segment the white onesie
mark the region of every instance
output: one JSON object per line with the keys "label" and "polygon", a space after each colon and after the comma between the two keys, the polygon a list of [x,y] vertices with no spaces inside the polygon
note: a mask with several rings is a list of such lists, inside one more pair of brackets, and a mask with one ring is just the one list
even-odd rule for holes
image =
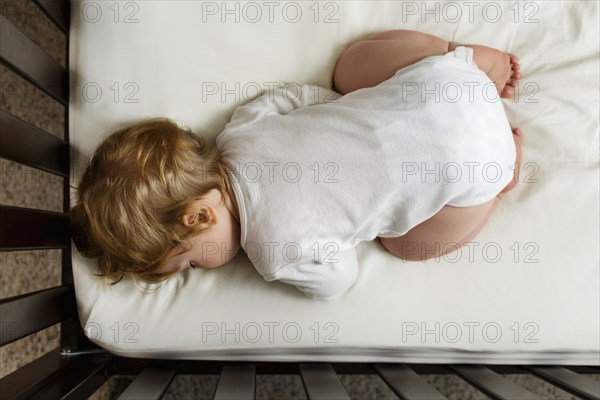
{"label": "white onesie", "polygon": [[445,205],[460,207],[475,206],[493,199],[512,179],[516,152],[510,126],[494,85],[473,61],[473,49],[459,45],[454,51],[441,56],[432,56],[399,70],[389,79],[374,87],[361,89],[343,96],[331,90],[311,85],[288,85],[268,91],[256,100],[237,108],[216,142],[228,171],[240,210],[241,245],[259,273],[268,281],[277,280],[294,285],[310,298],[328,300],[337,298],[355,282],[358,270],[355,245],[381,237],[397,237],[434,215]]}

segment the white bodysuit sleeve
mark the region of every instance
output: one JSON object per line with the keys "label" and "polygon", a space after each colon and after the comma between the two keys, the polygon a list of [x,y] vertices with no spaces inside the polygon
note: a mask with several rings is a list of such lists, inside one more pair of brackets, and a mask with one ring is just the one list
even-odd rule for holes
{"label": "white bodysuit sleeve", "polygon": [[276,113],[282,115],[287,114],[295,109],[301,108],[315,104],[326,103],[335,101],[342,96],[341,94],[329,89],[315,85],[289,83],[266,90],[261,95],[245,104],[237,107],[232,116],[226,128],[234,129],[248,125],[269,113]]}
{"label": "white bodysuit sleeve", "polygon": [[307,262],[295,264],[289,264],[281,268],[268,278],[267,281],[277,280],[295,286],[309,298],[319,300],[332,300],[338,298],[350,288],[356,280],[358,273],[358,263],[355,249],[350,249],[331,256],[332,262]]}

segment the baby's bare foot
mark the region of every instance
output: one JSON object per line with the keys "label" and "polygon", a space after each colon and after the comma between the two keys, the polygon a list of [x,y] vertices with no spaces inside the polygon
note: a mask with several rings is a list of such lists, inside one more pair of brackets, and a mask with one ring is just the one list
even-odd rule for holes
{"label": "baby's bare foot", "polygon": [[522,133],[519,128],[513,128],[512,131],[516,149],[516,159],[514,167],[514,173],[513,178],[509,184],[496,196],[501,199],[503,196],[510,191],[517,185],[519,178],[519,173],[521,162],[521,141]]}
{"label": "baby's bare foot", "polygon": [[474,60],[476,64],[489,78],[494,84],[500,97],[507,98],[514,95],[520,76],[520,65],[516,56],[490,47],[478,45],[470,45],[474,50]]}
{"label": "baby's bare foot", "polygon": [[520,65],[516,56],[512,54],[507,53],[509,57],[510,67],[510,74],[505,82],[505,85],[501,92],[500,96],[503,98],[509,98],[514,96],[518,83],[520,76],[521,78],[520,69]]}

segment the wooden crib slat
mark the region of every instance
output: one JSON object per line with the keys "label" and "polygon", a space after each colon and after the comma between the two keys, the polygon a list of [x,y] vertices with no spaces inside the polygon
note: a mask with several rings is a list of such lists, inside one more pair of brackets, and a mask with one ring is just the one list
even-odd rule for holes
{"label": "wooden crib slat", "polygon": [[49,352],[37,359],[27,364],[6,376],[0,379],[0,393],[2,397],[7,399],[26,398],[47,384],[50,380],[57,372],[66,367],[67,364],[74,360],[60,356],[60,350],[56,349]]}
{"label": "wooden crib slat", "polygon": [[51,326],[69,318],[77,318],[74,289],[73,285],[63,285],[47,289],[8,298],[0,300],[0,346]]}
{"label": "wooden crib slat", "polygon": [[87,354],[78,356],[63,369],[58,375],[54,376],[48,384],[27,399],[30,400],[45,400],[50,399],[73,400],[87,399],[103,385],[107,381],[110,376],[107,372],[109,368],[112,356],[105,354]]}
{"label": "wooden crib slat", "polygon": [[68,105],[68,72],[55,60],[5,18],[0,18],[0,36],[2,39],[0,42],[0,60],[13,69],[19,74],[60,102],[64,105]]}
{"label": "wooden crib slat", "polygon": [[309,400],[329,400],[333,399],[340,400],[350,400],[350,397],[331,364],[325,363],[312,363],[310,364],[299,364],[300,373]]}
{"label": "wooden crib slat", "polygon": [[563,367],[557,366],[526,366],[525,368],[537,376],[562,389],[584,399],[600,400],[600,382],[585,377]]}
{"label": "wooden crib slat", "polygon": [[377,363],[373,366],[378,373],[400,399],[407,400],[442,400],[448,399],[430,385],[408,366],[404,364],[387,364]]}
{"label": "wooden crib slat", "polygon": [[470,364],[448,365],[449,368],[456,372],[459,376],[489,397],[496,400],[532,400],[537,399],[542,400],[542,398],[528,391],[482,365]]}
{"label": "wooden crib slat", "polygon": [[64,33],[69,34],[70,11],[69,2],[64,0],[33,0],[34,4],[36,4],[54,23],[57,27],[61,29]]}
{"label": "wooden crib slat", "polygon": [[34,126],[7,112],[0,110],[0,156],[9,160],[24,164],[62,176],[67,177],[69,172],[68,155],[69,148],[67,143],[60,139]]}
{"label": "wooden crib slat", "polygon": [[25,399],[71,398],[76,399],[87,398],[92,394],[109,379],[110,375],[104,372],[112,359],[112,355],[105,354],[101,355],[87,355],[80,357],[64,357],[60,355],[60,349],[55,349],[6,376],[0,380],[0,398],[5,399]]}
{"label": "wooden crib slat", "polygon": [[70,219],[68,214],[17,207],[0,205],[0,245],[0,250],[22,250],[63,248],[68,247],[70,243],[69,228]]}
{"label": "wooden crib slat", "polygon": [[245,365],[233,365],[225,366],[222,368],[214,398],[214,400],[250,400],[255,398],[255,388],[256,370],[254,365],[247,364]]}
{"label": "wooden crib slat", "polygon": [[145,367],[142,371],[118,398],[120,400],[133,400],[146,399],[144,400],[160,399],[173,379],[176,373],[176,369],[172,367],[166,366],[154,362]]}

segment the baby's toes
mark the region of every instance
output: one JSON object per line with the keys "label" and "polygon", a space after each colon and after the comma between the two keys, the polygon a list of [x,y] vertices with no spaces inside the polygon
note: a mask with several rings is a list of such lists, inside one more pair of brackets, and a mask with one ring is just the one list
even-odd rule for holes
{"label": "baby's toes", "polygon": [[515,65],[511,65],[510,76],[511,79],[519,79],[521,76],[521,74],[519,70],[515,68]]}
{"label": "baby's toes", "polygon": [[501,95],[499,96],[502,98],[510,98],[514,96],[515,92],[515,88],[512,86],[508,84],[504,87],[504,88]]}
{"label": "baby's toes", "polygon": [[511,63],[511,78],[515,78],[517,79],[521,77],[520,69],[520,65],[517,63]]}

